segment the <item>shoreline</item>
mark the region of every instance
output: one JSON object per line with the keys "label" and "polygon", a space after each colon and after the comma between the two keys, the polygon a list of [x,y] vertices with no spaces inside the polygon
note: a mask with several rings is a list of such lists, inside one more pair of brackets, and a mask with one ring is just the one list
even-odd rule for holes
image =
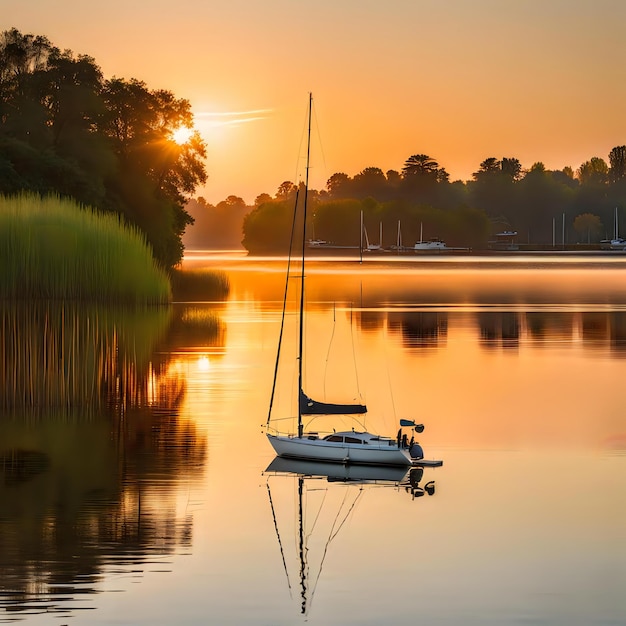
{"label": "shoreline", "polygon": [[[372,251],[359,253],[358,247],[344,247],[328,248],[317,247],[307,250],[307,258],[318,261],[323,260],[334,261],[389,261],[393,260],[412,261],[442,259],[452,259],[461,261],[465,259],[496,258],[537,258],[541,257],[622,258],[626,259],[626,250],[610,250],[598,248],[586,248],[582,249],[571,247],[564,249],[549,248],[545,249],[535,248],[512,250],[484,249],[479,250],[463,249],[455,249],[424,251],[416,251],[409,249],[402,251],[394,250]],[[189,260],[201,256],[217,257],[224,256],[230,257],[237,256],[243,259],[261,259],[284,258],[287,254],[278,252],[258,253],[249,253],[245,248],[235,249],[191,248],[185,250],[184,256]]]}

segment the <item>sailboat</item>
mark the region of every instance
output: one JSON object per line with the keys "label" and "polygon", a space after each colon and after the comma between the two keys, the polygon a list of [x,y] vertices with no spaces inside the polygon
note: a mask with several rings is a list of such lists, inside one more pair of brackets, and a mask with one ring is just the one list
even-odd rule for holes
{"label": "sailboat", "polygon": [[437,251],[444,251],[449,250],[445,242],[438,238],[431,238],[430,240],[426,241],[423,240],[423,225],[421,222],[420,227],[420,241],[415,243],[414,248],[415,251],[424,251],[428,252]]}
{"label": "sailboat", "polygon": [[402,236],[401,229],[401,223],[398,219],[397,228],[396,244],[391,246],[391,250],[395,250],[399,255],[403,250]]}
{"label": "sailboat", "polygon": [[365,238],[365,251],[370,252],[383,252],[384,250],[382,243],[383,235],[383,227],[382,222],[380,222],[379,231],[379,244],[370,243],[368,236],[366,227],[364,225],[363,227]]}
{"label": "sailboat", "polygon": [[[411,432],[411,438],[403,429],[409,428],[417,433],[424,431],[424,426],[408,419],[400,420],[400,429],[395,437],[384,436],[361,430],[322,433],[318,431],[305,431],[304,420],[305,416],[350,416],[366,414],[368,408],[363,404],[341,404],[316,401],[308,396],[303,389],[305,274],[307,206],[312,108],[312,94],[309,94],[307,154],[302,220],[296,220],[297,200],[294,209],[294,225],[299,223],[301,228],[302,254],[300,265],[300,293],[298,313],[298,371],[297,432],[279,432],[273,425],[272,411],[277,379],[284,325],[288,285],[290,277],[291,254],[293,244],[290,249],[283,306],[283,320],[279,337],[273,383],[266,426],[266,436],[278,456],[290,458],[353,464],[410,466],[416,464],[442,465],[442,461],[425,461],[423,450]],[[292,245],[295,234],[292,226]]]}
{"label": "sailboat", "polygon": [[610,243],[610,249],[615,250],[626,250],[626,240],[619,236],[619,230],[618,211],[617,206],[614,211],[614,236]]}
{"label": "sailboat", "polygon": [[469,251],[469,248],[461,247],[449,247],[444,241],[437,237],[431,238],[428,240],[423,240],[423,225],[421,222],[420,227],[420,240],[414,244],[414,251],[417,253],[431,253],[438,252],[436,253],[449,252],[465,252]]}

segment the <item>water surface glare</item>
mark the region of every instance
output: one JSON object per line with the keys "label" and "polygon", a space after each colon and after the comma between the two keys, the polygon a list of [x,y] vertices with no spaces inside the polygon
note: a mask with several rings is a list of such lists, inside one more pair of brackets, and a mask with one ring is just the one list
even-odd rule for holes
{"label": "water surface glare", "polygon": [[[0,622],[39,624],[312,624],[327,625],[422,624],[606,626],[626,624],[626,422],[622,386],[626,376],[626,255],[510,257],[505,258],[316,260],[307,267],[305,390],[317,399],[367,402],[366,427],[395,437],[400,418],[412,417],[426,425],[419,438],[428,459],[444,459],[444,466],[416,472],[277,462],[264,435],[281,318],[286,260],[196,253],[185,258],[186,266],[225,269],[232,287],[226,302],[178,302],[165,311],[131,315],[110,310],[2,305],[1,312],[0,376],[5,384],[0,404]],[[290,289],[274,415],[295,415],[296,289]],[[310,426],[322,431],[352,427],[316,419]]]}

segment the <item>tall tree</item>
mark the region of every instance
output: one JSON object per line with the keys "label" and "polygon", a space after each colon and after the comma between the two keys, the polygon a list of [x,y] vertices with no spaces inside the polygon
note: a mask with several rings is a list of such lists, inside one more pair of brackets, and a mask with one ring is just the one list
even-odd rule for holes
{"label": "tall tree", "polygon": [[174,139],[174,132],[181,126],[192,127],[193,119],[190,103],[184,99],[179,99],[167,90],[149,90],[143,81],[114,78],[105,82],[102,92],[107,111],[100,129],[111,141],[116,155],[120,162],[120,170],[115,191],[124,204],[124,212],[145,232],[157,255],[168,267],[182,258],[182,234],[192,219],[185,209],[186,196],[192,193],[198,185],[206,182],[206,173],[203,160],[206,155],[205,143],[195,131],[185,143],[179,145]]}
{"label": "tall tree", "polygon": [[406,161],[402,169],[403,177],[407,179],[414,176],[431,179],[436,182],[438,180],[439,164],[433,159],[427,155],[423,154],[416,154],[409,157]]}
{"label": "tall tree", "polygon": [[501,173],[502,169],[502,165],[501,161],[494,157],[489,157],[480,163],[478,171],[473,173],[474,180],[478,180],[483,179],[487,176],[492,175],[497,175]]}
{"label": "tall tree", "polygon": [[387,189],[387,180],[382,170],[376,167],[367,167],[358,174],[354,176],[351,186],[354,197],[361,199],[369,196],[379,200],[385,199]]}
{"label": "tall tree", "polygon": [[626,178],[626,145],[617,146],[612,149],[609,154],[609,161],[610,165],[609,174],[609,178],[610,182],[615,183]]}
{"label": "tall tree", "polygon": [[597,157],[593,157],[588,161],[584,162],[577,170],[577,176],[581,184],[604,185],[608,180],[609,169],[604,159]]}
{"label": "tall tree", "polygon": [[294,198],[298,188],[293,182],[289,181],[285,181],[280,184],[276,193],[276,200],[283,201],[290,200]]}
{"label": "tall tree", "polygon": [[332,175],[328,180],[326,184],[326,188],[331,199],[340,199],[349,197],[351,193],[351,183],[352,179],[345,173],[340,172]]}
{"label": "tall tree", "polygon": [[503,158],[501,162],[501,168],[502,174],[510,178],[515,181],[520,180],[522,173],[522,168],[521,164],[519,160],[515,158]]}

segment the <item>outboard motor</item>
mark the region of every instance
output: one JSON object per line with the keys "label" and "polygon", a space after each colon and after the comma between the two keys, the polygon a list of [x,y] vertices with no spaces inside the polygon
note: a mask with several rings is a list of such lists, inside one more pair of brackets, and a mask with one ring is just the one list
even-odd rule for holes
{"label": "outboard motor", "polygon": [[415,443],[411,446],[410,451],[410,455],[412,459],[420,460],[424,457],[424,453],[422,447],[417,443]]}
{"label": "outboard motor", "polygon": [[410,469],[409,474],[409,481],[412,488],[417,488],[423,476],[424,470],[422,467],[415,467]]}

